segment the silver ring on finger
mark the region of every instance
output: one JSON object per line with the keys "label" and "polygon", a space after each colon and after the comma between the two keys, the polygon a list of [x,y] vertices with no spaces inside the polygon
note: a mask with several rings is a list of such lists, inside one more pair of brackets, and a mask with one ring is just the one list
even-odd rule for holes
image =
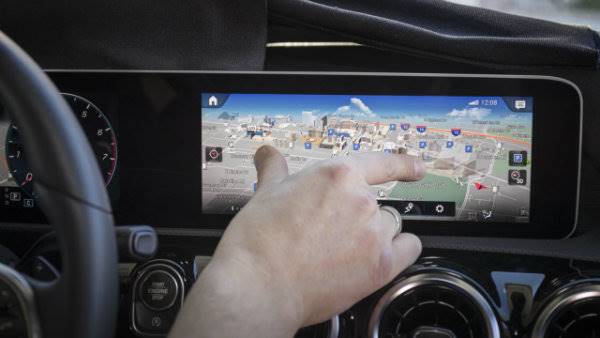
{"label": "silver ring on finger", "polygon": [[395,221],[395,230],[393,238],[395,238],[401,233],[402,227],[402,221],[400,213],[396,210],[396,208],[389,206],[380,206],[380,211],[384,211],[390,213],[393,217]]}

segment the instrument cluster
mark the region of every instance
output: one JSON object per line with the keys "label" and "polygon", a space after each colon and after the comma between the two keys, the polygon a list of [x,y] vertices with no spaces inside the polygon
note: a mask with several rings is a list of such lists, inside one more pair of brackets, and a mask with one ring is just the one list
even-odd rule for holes
{"label": "instrument cluster", "polygon": [[[21,134],[23,130],[9,120],[7,112],[3,112],[0,116],[0,187],[2,193],[0,197],[0,208],[15,210],[22,209],[35,209],[38,203],[35,188],[35,174],[31,171],[27,161],[27,150],[21,139]],[[105,181],[107,187],[116,173],[118,158],[118,150],[116,132],[110,120],[99,107],[89,100],[76,94],[62,93],[63,97],[77,118],[92,148]]]}

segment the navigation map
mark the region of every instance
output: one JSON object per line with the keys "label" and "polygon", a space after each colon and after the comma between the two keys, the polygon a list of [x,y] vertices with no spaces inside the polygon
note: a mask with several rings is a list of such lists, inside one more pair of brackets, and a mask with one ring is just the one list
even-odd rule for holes
{"label": "navigation map", "polygon": [[364,152],[402,153],[420,157],[425,163],[428,172],[423,180],[416,182],[391,182],[371,187],[382,203],[395,206],[408,219],[449,220],[488,222],[529,222],[533,99],[528,97],[405,96],[373,95],[245,94],[202,93],[202,133],[203,157],[202,170],[203,212],[209,214],[234,214],[252,197],[256,188],[256,173],[253,163],[254,152],[262,145],[269,144],[279,149],[286,158],[291,174],[324,159]]}

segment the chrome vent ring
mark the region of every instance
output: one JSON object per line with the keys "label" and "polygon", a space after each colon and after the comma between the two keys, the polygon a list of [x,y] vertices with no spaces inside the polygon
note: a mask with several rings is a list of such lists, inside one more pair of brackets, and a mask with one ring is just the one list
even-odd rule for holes
{"label": "chrome vent ring", "polygon": [[420,334],[446,332],[449,336],[474,337],[484,336],[494,338],[500,338],[500,329],[495,313],[490,304],[480,291],[470,283],[450,273],[442,271],[420,273],[406,278],[393,285],[381,298],[376,305],[369,323],[369,337],[374,338],[382,338],[388,336],[412,336]]}
{"label": "chrome vent ring", "polygon": [[329,321],[311,326],[300,329],[293,338],[338,338],[340,333],[340,321],[338,316],[335,316]]}
{"label": "chrome vent ring", "polygon": [[600,281],[595,281],[596,284],[581,283],[577,285],[565,287],[553,295],[536,320],[532,333],[532,337],[593,337],[593,334],[600,334]]}

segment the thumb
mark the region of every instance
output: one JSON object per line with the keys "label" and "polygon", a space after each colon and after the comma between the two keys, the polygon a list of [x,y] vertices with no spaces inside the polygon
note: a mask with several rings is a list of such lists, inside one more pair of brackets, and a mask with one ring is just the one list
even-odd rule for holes
{"label": "thumb", "polygon": [[394,278],[404,270],[414,263],[420,255],[422,250],[422,245],[420,239],[412,233],[402,233],[392,241],[393,268],[392,269],[391,278]]}
{"label": "thumb", "polygon": [[254,163],[257,170],[257,176],[258,180],[257,184],[258,188],[267,185],[279,183],[288,176],[288,170],[287,163],[282,155],[278,150],[271,146],[266,145],[259,148],[256,152],[254,158]]}

